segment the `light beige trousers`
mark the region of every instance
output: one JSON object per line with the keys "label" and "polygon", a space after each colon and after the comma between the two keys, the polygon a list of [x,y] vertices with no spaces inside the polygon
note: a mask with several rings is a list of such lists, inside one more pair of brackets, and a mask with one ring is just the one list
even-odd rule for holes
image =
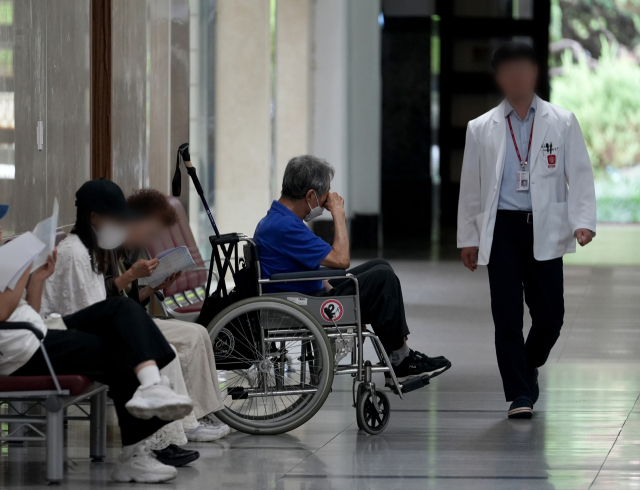
{"label": "light beige trousers", "polygon": [[193,412],[198,419],[223,408],[212,344],[207,329],[199,324],[170,319],[160,319],[154,318],[154,321],[169,343],[176,348],[188,394],[194,403]]}

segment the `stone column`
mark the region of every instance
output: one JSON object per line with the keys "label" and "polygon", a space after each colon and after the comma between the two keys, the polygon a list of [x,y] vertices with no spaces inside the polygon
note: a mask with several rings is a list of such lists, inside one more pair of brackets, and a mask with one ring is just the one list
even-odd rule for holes
{"label": "stone column", "polygon": [[217,4],[215,96],[216,119],[215,136],[215,216],[220,233],[241,232],[252,236],[258,222],[265,214],[271,202],[270,177],[271,132],[270,123],[270,2],[263,0],[219,0]]}
{"label": "stone column", "polygon": [[287,162],[294,156],[310,153],[310,126],[311,82],[310,77],[312,18],[312,7],[311,0],[278,0],[276,14],[276,65],[275,88],[275,171],[272,198],[277,199],[280,195],[282,179]]}

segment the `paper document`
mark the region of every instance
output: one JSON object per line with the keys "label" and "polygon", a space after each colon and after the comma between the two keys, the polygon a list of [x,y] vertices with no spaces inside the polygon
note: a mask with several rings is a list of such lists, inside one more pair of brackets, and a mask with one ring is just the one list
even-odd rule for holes
{"label": "paper document", "polygon": [[30,231],[23,234],[0,247],[0,292],[4,292],[6,288],[14,289],[17,283],[24,272],[34,261],[47,246],[33,234]]}
{"label": "paper document", "polygon": [[189,271],[197,267],[186,245],[174,248],[165,251],[156,256],[159,260],[159,265],[148,279],[147,282],[150,287],[154,288],[158,286],[173,274],[182,271]]}
{"label": "paper document", "polygon": [[57,227],[58,223],[59,207],[57,199],[55,199],[52,216],[38,223],[32,232],[41,242],[45,244],[45,248],[34,261],[32,267],[32,271],[33,271],[46,263],[48,255],[52,253],[55,246],[55,240]]}

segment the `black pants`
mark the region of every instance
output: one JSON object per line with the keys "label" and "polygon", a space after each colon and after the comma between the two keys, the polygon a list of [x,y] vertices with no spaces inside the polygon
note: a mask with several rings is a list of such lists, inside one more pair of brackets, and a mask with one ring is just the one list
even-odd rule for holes
{"label": "black pants", "polygon": [[[145,421],[134,417],[123,406],[130,400],[139,384],[133,368],[145,361],[155,360],[159,368],[164,367],[175,358],[175,353],[142,306],[127,298],[119,297],[102,301],[63,318],[68,330],[48,330],[44,340],[44,344],[56,374],[84,375],[91,380],[109,385],[109,395],[114,401],[121,431],[123,445],[131,445],[147,438],[168,422],[155,417]],[[33,376],[50,374],[42,353],[39,349],[30,360],[12,375]]]}
{"label": "black pants", "polygon": [[[533,255],[533,224],[527,223],[526,214],[514,211],[498,211],[488,269],[491,292],[491,305],[495,328],[495,343],[498,362],[507,401],[512,401],[519,396],[531,396],[530,385],[534,369],[543,365],[547,360],[551,350],[559,337],[564,315],[563,280],[562,257],[546,261],[537,261]],[[532,320],[532,325],[525,343],[523,335],[523,292]]]}
{"label": "black pants", "polygon": [[[406,320],[401,286],[398,278],[388,262],[381,259],[375,259],[347,271],[357,277],[359,286],[361,319],[363,324],[371,324],[376,334],[380,339],[387,352],[399,349],[404,345],[405,338],[409,335],[409,330]],[[321,291],[315,294],[319,296],[338,296],[355,294],[355,287],[353,281],[348,279],[334,279],[329,282],[334,288],[330,291]]]}

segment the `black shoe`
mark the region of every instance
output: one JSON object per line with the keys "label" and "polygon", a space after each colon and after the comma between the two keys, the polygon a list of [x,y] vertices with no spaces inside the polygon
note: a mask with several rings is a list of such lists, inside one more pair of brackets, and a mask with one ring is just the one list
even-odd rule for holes
{"label": "black shoe", "polygon": [[532,401],[529,397],[525,396],[518,396],[512,403],[509,409],[508,414],[508,418],[515,419],[530,419],[533,414],[533,405]]}
{"label": "black shoe", "polygon": [[418,351],[411,350],[409,357],[413,361],[421,364],[426,367],[426,375],[428,375],[430,379],[440,375],[451,367],[451,362],[443,356],[434,357],[430,357]]}
{"label": "black shoe", "polygon": [[176,467],[183,466],[199,459],[199,452],[191,450],[183,449],[174,444],[170,444],[167,448],[160,450],[154,450],[157,459],[162,463],[167,465]]}
{"label": "black shoe", "polygon": [[447,359],[443,356],[438,356],[433,358],[429,358],[427,355],[416,350],[410,350],[410,355],[413,355],[415,360],[419,362],[422,362],[421,358],[422,359]]}
{"label": "black shoe", "polygon": [[430,378],[437,376],[451,367],[451,363],[447,359],[423,358],[418,362],[413,358],[416,357],[410,354],[398,365],[393,367],[396,377],[401,381],[413,377],[418,376]]}
{"label": "black shoe", "polygon": [[532,373],[531,387],[532,403],[534,406],[537,401],[539,397],[538,369],[536,368],[535,368]]}

